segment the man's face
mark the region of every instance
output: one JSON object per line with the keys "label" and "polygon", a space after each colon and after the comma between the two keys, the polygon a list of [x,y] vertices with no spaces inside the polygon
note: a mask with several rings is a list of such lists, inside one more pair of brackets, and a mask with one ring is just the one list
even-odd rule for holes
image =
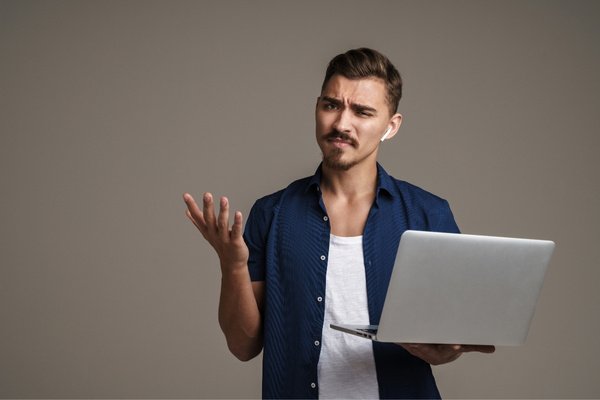
{"label": "man's face", "polygon": [[346,170],[363,163],[375,163],[380,140],[388,128],[393,129],[388,137],[393,136],[399,127],[401,119],[399,113],[391,116],[386,98],[386,89],[383,80],[378,78],[348,79],[340,75],[334,75],[327,83],[317,102],[316,113],[316,136],[318,144],[323,154],[323,162],[326,167],[338,170]]}

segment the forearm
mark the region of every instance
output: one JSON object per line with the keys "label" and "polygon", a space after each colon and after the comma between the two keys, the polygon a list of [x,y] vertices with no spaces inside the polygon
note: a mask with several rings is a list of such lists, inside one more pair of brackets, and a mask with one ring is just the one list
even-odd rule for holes
{"label": "forearm", "polygon": [[262,332],[260,311],[263,295],[264,283],[253,285],[250,279],[247,263],[249,256],[249,252],[242,235],[242,213],[237,211],[234,215],[234,223],[229,230],[229,200],[225,197],[220,198],[220,211],[217,219],[215,215],[212,195],[206,192],[203,196],[203,210],[200,210],[192,196],[186,193],[183,198],[188,208],[186,215],[200,231],[204,237],[216,251],[221,262],[222,280],[219,307],[219,323],[225,335],[229,349],[240,360],[248,360],[259,354],[262,349]]}
{"label": "forearm", "polygon": [[248,271],[247,264],[239,268],[233,268],[229,266],[222,266],[223,274],[221,284],[221,292],[219,306],[219,322],[222,330],[225,335],[229,349],[240,360],[247,361],[259,354],[262,349],[262,324],[259,306]]}

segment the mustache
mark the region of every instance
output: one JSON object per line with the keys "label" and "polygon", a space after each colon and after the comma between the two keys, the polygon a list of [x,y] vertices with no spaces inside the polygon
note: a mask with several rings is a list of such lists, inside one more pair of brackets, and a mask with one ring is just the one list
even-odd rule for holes
{"label": "mustache", "polygon": [[354,147],[358,145],[357,141],[349,135],[345,133],[337,131],[338,130],[334,130],[324,136],[326,140],[338,139],[338,138],[349,143]]}

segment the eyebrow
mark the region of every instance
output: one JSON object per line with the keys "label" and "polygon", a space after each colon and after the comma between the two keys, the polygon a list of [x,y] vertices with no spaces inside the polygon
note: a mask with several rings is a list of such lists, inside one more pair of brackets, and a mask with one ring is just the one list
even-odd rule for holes
{"label": "eyebrow", "polygon": [[[377,113],[377,109],[373,108],[373,107],[357,103],[351,103],[351,108],[357,111],[367,111],[375,114]],[[332,97],[326,96],[321,96],[321,100],[324,101],[337,105],[341,105],[343,102],[340,100]]]}

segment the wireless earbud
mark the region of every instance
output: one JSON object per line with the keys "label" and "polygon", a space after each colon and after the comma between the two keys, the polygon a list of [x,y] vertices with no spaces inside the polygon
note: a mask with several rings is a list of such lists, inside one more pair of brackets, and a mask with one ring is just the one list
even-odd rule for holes
{"label": "wireless earbud", "polygon": [[392,129],[391,127],[387,129],[381,139],[381,142],[383,142],[387,137],[390,133]]}

